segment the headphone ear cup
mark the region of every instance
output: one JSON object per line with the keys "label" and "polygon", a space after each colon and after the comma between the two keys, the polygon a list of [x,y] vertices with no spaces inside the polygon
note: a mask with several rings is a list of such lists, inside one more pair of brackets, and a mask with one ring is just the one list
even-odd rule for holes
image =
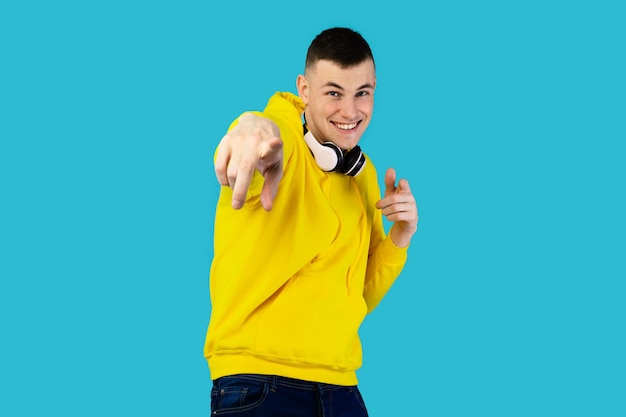
{"label": "headphone ear cup", "polygon": [[308,130],[304,135],[304,139],[313,155],[318,166],[324,171],[328,172],[336,170],[343,158],[343,153],[341,149],[331,142],[319,143]]}
{"label": "headphone ear cup", "polygon": [[360,147],[356,146],[343,156],[343,160],[341,165],[339,166],[338,171],[344,174],[351,176],[355,176],[359,174],[362,170],[365,165],[366,161],[364,154],[362,152]]}
{"label": "headphone ear cup", "polygon": [[[321,144],[324,148],[324,153],[326,153],[330,156],[327,157],[327,163],[324,162],[324,166],[329,168],[328,169],[322,168],[326,171],[335,171],[339,169],[343,165],[344,161],[344,155],[342,150],[338,146],[331,142],[325,142]],[[322,161],[318,160],[318,164],[322,167]]]}

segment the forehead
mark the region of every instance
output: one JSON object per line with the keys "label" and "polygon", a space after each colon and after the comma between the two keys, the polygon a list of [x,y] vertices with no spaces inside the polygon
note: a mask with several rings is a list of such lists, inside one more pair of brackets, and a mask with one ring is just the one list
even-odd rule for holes
{"label": "forehead", "polygon": [[334,62],[326,60],[319,60],[310,68],[306,69],[306,75],[310,82],[313,86],[322,87],[330,83],[337,84],[347,89],[352,87],[355,88],[367,84],[375,85],[375,68],[372,60],[366,60],[356,65],[344,68]]}

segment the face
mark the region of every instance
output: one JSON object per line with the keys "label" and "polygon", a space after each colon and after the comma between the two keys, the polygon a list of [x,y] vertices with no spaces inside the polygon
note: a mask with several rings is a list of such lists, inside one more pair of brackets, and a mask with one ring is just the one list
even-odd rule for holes
{"label": "face", "polygon": [[297,79],[297,87],[300,98],[304,101],[307,126],[317,140],[321,142],[330,141],[342,148],[348,150],[356,146],[369,123],[372,115],[374,103],[374,93],[376,81],[374,64],[372,60],[367,60],[355,66],[344,68],[330,61],[320,59],[312,68],[308,68],[305,75],[299,75]]}

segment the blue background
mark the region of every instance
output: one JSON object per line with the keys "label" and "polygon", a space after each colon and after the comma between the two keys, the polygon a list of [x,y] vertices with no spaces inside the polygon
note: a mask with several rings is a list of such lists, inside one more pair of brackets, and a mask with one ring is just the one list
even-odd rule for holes
{"label": "blue background", "polygon": [[471,2],[273,2],[271,6],[254,2],[162,1],[14,2],[0,6],[0,350],[0,415],[129,416],[208,416],[210,378],[201,350],[210,310],[208,286],[214,208],[218,190],[211,165],[213,150],[232,118],[245,110],[261,109],[274,90],[294,90],[309,42],[320,30],[337,25],[353,27],[368,39],[377,60],[378,80],[374,118],[361,144],[381,172],[391,166],[410,181],[420,209],[420,229],[413,242],[407,267],[383,303],[363,324],[364,366],[359,372],[360,384],[372,416],[626,416],[625,202],[625,9],[618,1],[477,1]]}

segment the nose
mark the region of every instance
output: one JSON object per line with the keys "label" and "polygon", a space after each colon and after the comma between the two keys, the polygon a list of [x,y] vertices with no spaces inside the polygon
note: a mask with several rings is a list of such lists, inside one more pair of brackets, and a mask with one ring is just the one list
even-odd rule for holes
{"label": "nose", "polygon": [[357,106],[356,102],[354,98],[345,98],[342,100],[340,112],[341,116],[348,120],[352,121],[352,120],[356,119],[357,115]]}

